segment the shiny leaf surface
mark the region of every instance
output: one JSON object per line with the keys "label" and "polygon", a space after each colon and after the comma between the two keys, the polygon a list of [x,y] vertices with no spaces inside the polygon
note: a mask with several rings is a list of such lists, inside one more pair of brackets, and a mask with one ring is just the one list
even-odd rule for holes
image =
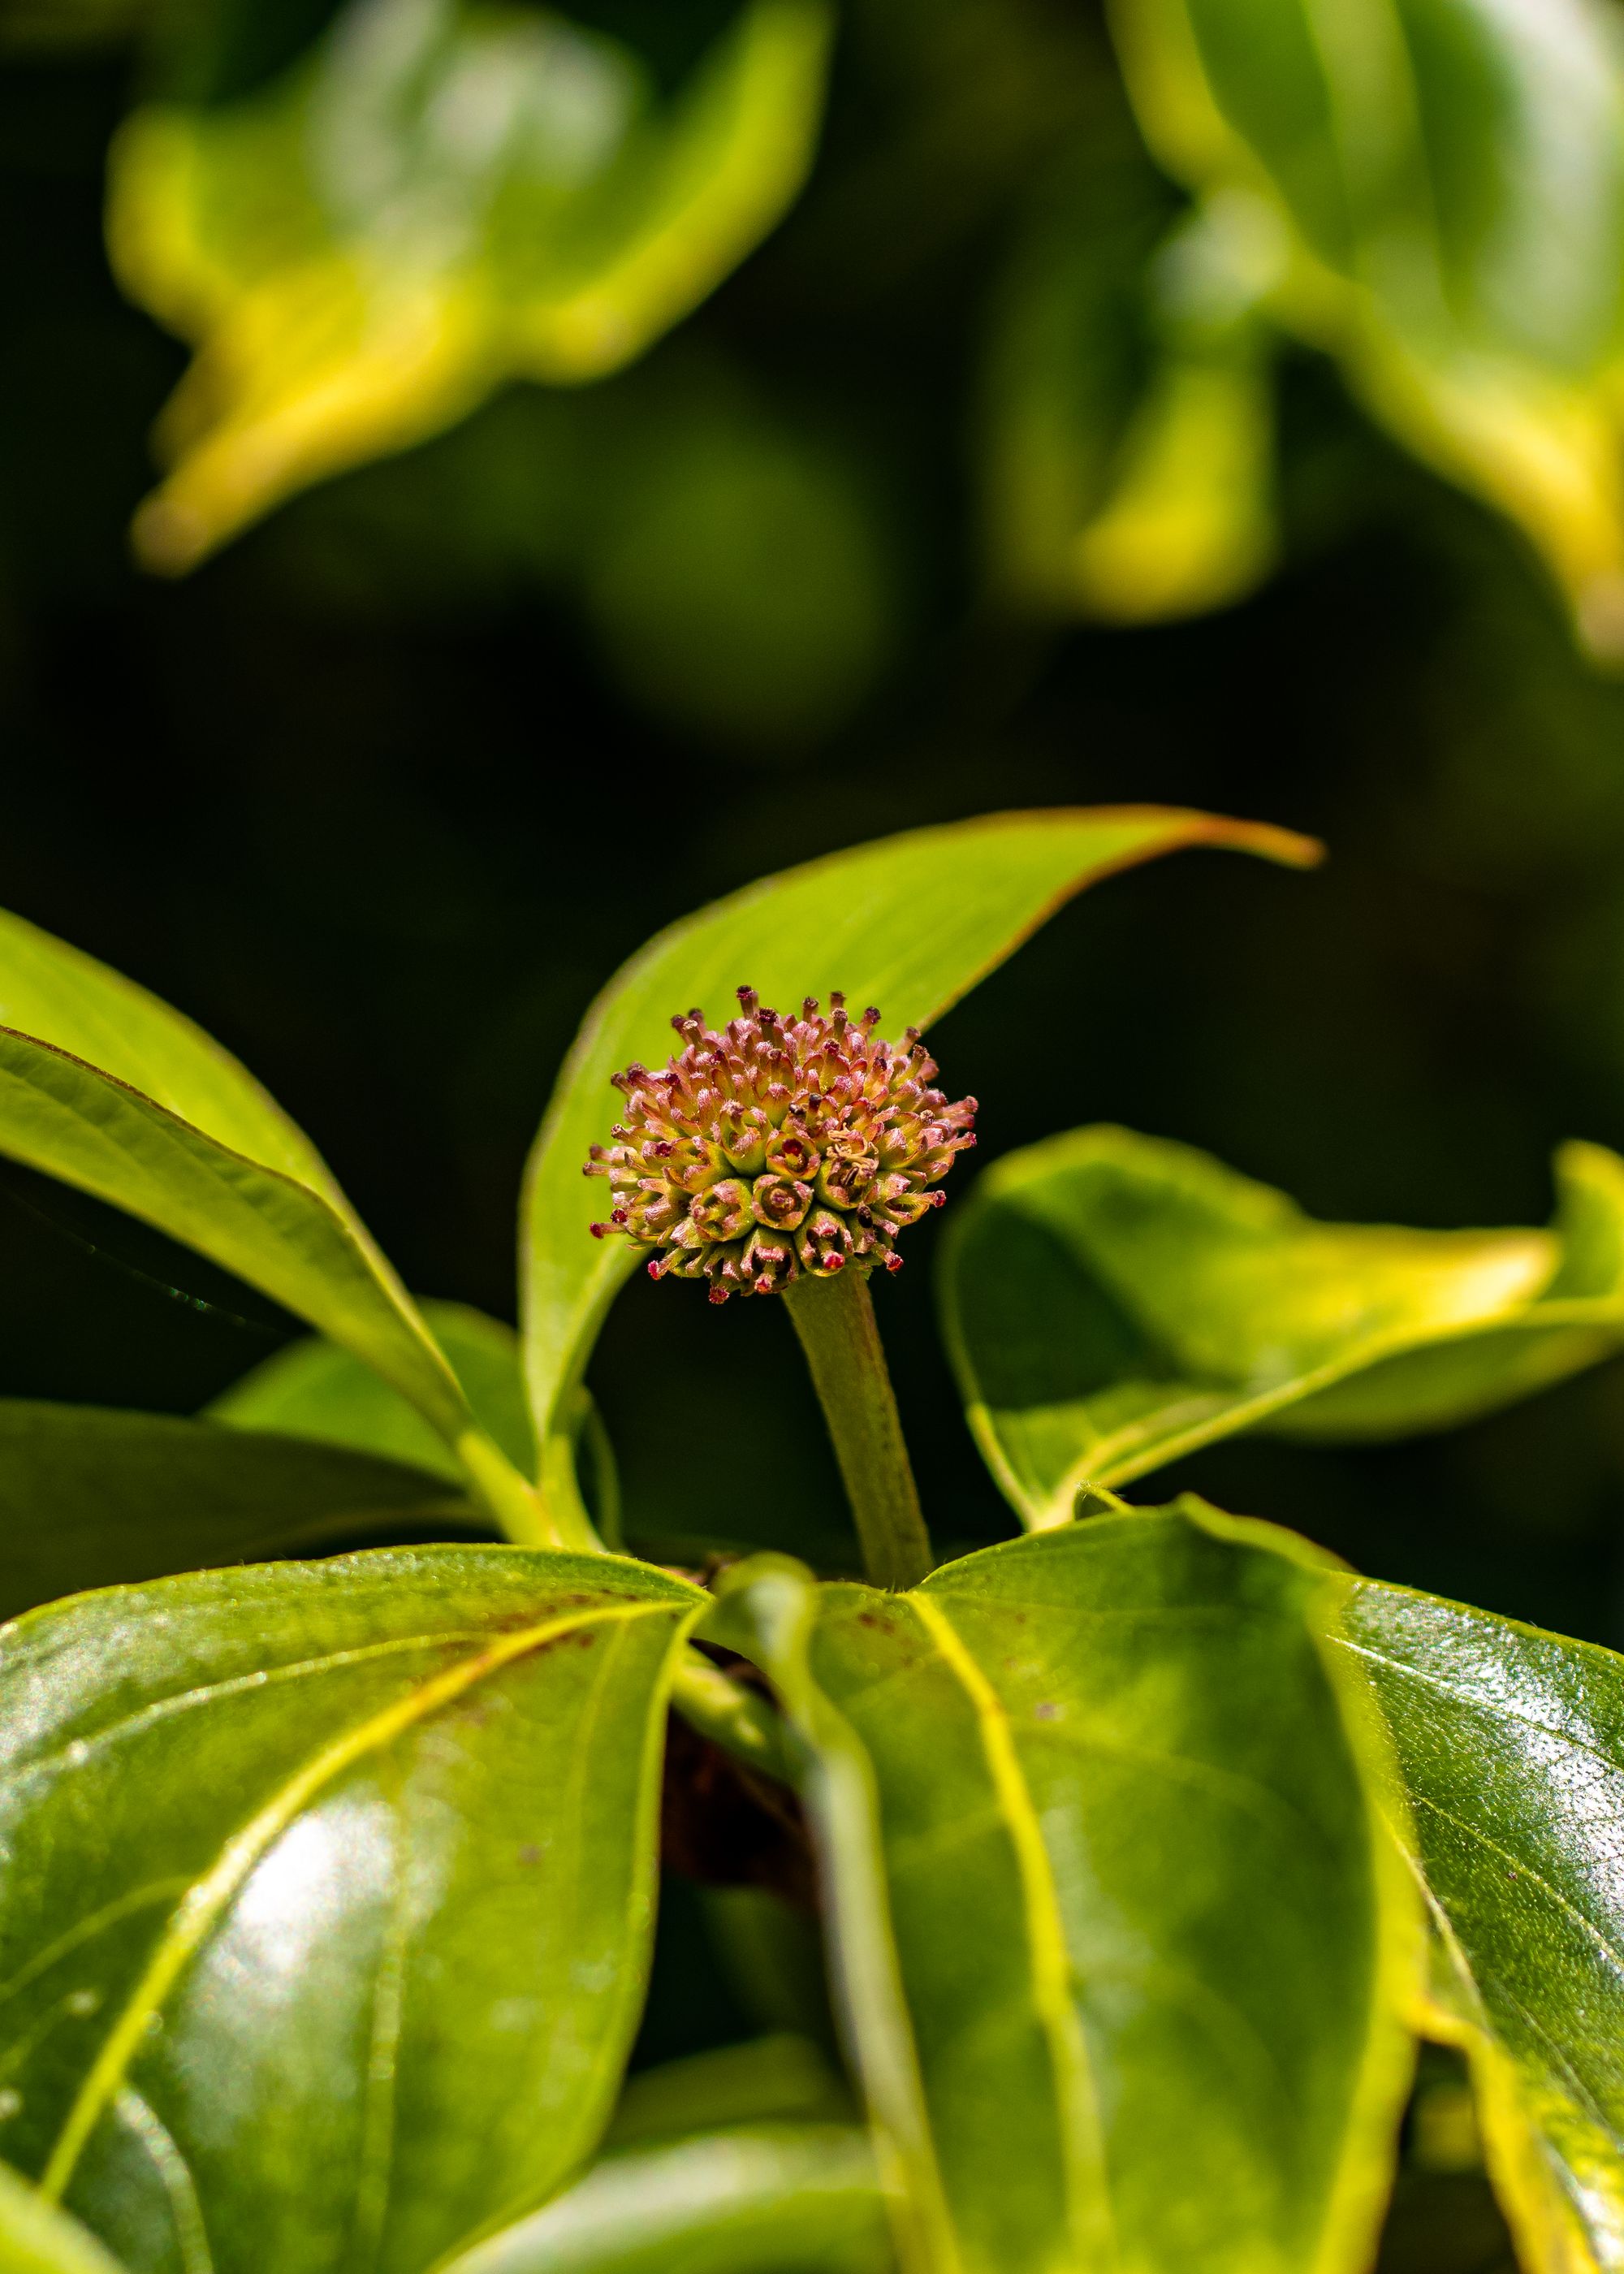
{"label": "shiny leaf surface", "polygon": [[653,1841],[665,1686],[681,1634],[703,1600],[682,1583],[630,1562],[504,1547],[446,1547],[221,1572],[90,1596],[29,1615],[0,1640],[0,1964],[5,2152],[142,2274],[208,2264],[219,2274],[411,2273],[546,2197],[590,2150],[608,2113],[641,1999],[653,1909]]}
{"label": "shiny leaf surface", "polygon": [[0,1400],[0,1617],[83,1590],[353,1540],[448,1515],[463,1525],[476,1519],[469,1503],[445,1479],[415,1467],[276,1435],[231,1430],[176,1417],[28,1401]]}
{"label": "shiny leaf surface", "polygon": [[[281,1433],[381,1456],[461,1483],[463,1472],[441,1438],[397,1391],[350,1352],[319,1337],[287,1345],[237,1382],[207,1408],[207,1418],[235,1428]],[[536,1464],[534,1434],[526,1402],[516,1336],[512,1328],[465,1305],[425,1299],[417,1308],[457,1377],[476,1421],[522,1474],[534,1477]]]}
{"label": "shiny leaf surface", "polygon": [[12,915],[0,913],[0,1151],[139,1216],[256,1285],[378,1369],[450,1440],[470,1425],[457,1383],[390,1268],[309,1141],[236,1059],[185,1018],[129,980]]}
{"label": "shiny leaf surface", "polygon": [[1116,0],[1112,20],[1139,116],[1156,155],[1195,190],[1253,201],[1284,237],[1288,252],[1268,306],[1285,328],[1335,355],[1356,394],[1410,448],[1522,525],[1566,588],[1583,635],[1602,652],[1624,651],[1624,493],[1618,483],[1614,388],[1624,260],[1624,68],[1609,10],[1590,0],[1505,6],[1497,0],[1347,0],[1327,19],[1312,0]]}
{"label": "shiny leaf surface", "polygon": [[523,1237],[526,1364],[533,1409],[544,1434],[586,1359],[609,1301],[635,1263],[627,1243],[590,1239],[594,1188],[581,1178],[589,1145],[605,1137],[614,1114],[609,1076],[635,1058],[658,1065],[671,1051],[670,1016],[698,1003],[714,1018],[730,1014],[733,990],[748,982],[771,1004],[844,988],[853,1002],[878,1004],[888,1035],[939,1017],[1078,892],[1103,876],[1189,845],[1226,845],[1300,866],[1312,862],[1319,848],[1290,832],[1174,809],[1103,808],[1003,815],[881,840],[765,878],[668,928],[620,970],[593,1004],[560,1079],[528,1169]]}
{"label": "shiny leaf surface", "polygon": [[1624,1162],[1599,1147],[1571,1144],[1558,1155],[1559,1212],[1553,1230],[1443,1232],[1317,1223],[1286,1197],[1188,1148],[1108,1126],[1075,1131],[1003,1158],[981,1179],[944,1243],[944,1327],[974,1431],[1002,1487],[1030,1526],[1065,1522],[1082,1484],[1120,1485],[1214,1439],[1249,1428],[1311,1439],[1380,1437],[1450,1426],[1535,1390],[1624,1346]]}
{"label": "shiny leaf surface", "polygon": [[639,62],[620,44],[530,9],[440,0],[352,0],[313,56],[263,94],[220,108],[153,105],[126,124],[114,152],[109,230],[117,267],[129,293],[198,348],[197,361],[165,412],[160,435],[173,470],[137,519],[136,543],[152,567],[183,570],[297,487],[451,425],[512,377],[577,383],[623,365],[703,298],[777,222],[805,177],[820,112],[830,16],[822,0],[749,0],[675,100],[657,107]]}
{"label": "shiny leaf surface", "polygon": [[1463,2044],[1474,2068],[1488,2165],[1529,2267],[1548,2274],[1624,2265],[1624,1660],[1611,1652],[1397,1588],[1347,1581],[1339,1638],[1388,1726],[1398,1777],[1391,1812],[1424,1883],[1437,1935],[1433,2029]]}
{"label": "shiny leaf surface", "polygon": [[872,2155],[863,2132],[850,2124],[756,2123],[695,2135],[611,2155],[542,2210],[456,2260],[445,2274],[887,2274],[893,2263]]}
{"label": "shiny leaf surface", "polygon": [[1111,1517],[970,1555],[901,1598],[848,1585],[814,1591],[789,1568],[741,1566],[721,1615],[772,1671],[811,1758],[804,1789],[817,1831],[847,2028],[883,2142],[905,2190],[920,2263],[963,2269],[1324,2270],[1368,2263],[1410,2064],[1402,2014],[1418,1949],[1412,1896],[1366,1794],[1358,1741],[1316,1634],[1327,1566],[1301,1541],[1188,1502],[1155,1514]]}

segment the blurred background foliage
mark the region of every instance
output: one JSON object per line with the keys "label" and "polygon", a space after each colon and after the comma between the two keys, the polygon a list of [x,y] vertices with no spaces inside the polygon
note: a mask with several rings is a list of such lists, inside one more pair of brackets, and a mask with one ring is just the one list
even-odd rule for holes
{"label": "blurred background foliage", "polygon": [[[1624,1145],[1624,589],[1620,290],[1624,278],[1624,6],[1620,0],[0,0],[0,900],[131,972],[231,1043],[313,1133],[414,1287],[511,1315],[515,1180],[555,1069],[596,986],[658,923],[763,870],[894,828],[1019,803],[1171,799],[1319,831],[1334,857],[1313,879],[1196,855],[1113,882],[1071,909],[932,1037],[954,1084],[981,1097],[984,1155],[1101,1117],[1207,1146],[1325,1216],[1442,1225],[1543,1221],[1552,1147],[1570,1134]],[[1624,1370],[1614,1366],[1455,1436],[1348,1454],[1236,1443],[1157,1480],[1296,1525],[1380,1573],[1624,1645]],[[635,1537],[650,1545],[726,1532],[847,1555],[837,1487],[783,1319],[637,1284],[620,1303],[594,1369]],[[11,1169],[1,1171],[0,1392],[195,1411],[292,1332],[270,1306],[141,1230]],[[937,1538],[970,1543],[1007,1521],[970,1449],[932,1330],[929,1229],[883,1316]],[[748,1429],[763,1484],[717,1524],[707,1469],[670,1458],[707,1415]],[[668,1962],[650,2020],[654,2051],[704,2034]]]}

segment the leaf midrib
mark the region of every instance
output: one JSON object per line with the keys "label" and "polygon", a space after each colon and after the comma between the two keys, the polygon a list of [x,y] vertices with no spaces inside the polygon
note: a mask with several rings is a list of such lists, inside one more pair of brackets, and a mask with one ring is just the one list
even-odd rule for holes
{"label": "leaf midrib", "polygon": [[261,1668],[174,1693],[106,1724],[89,1736],[74,1738],[23,1763],[0,1779],[0,1788],[8,1791],[67,1765],[79,1769],[99,1750],[174,1716],[233,1696],[267,1690],[273,1685],[395,1655],[462,1643],[480,1644],[487,1639],[485,1629],[470,1629],[415,1634],[338,1651],[269,1668]]}
{"label": "leaf midrib", "polygon": [[47,2199],[59,2202],[94,2127],[123,2079],[148,2024],[226,1908],[274,1841],[327,1785],[369,1753],[379,1750],[481,1681],[558,1637],[595,1624],[671,1615],[674,1606],[665,1602],[606,1607],[568,1615],[496,1639],[478,1654],[445,1671],[346,1732],[292,1776],[226,1844],[212,1871],[192,1883],[73,2101],[39,2185]]}
{"label": "leaf midrib", "polygon": [[1083,2263],[1117,2264],[1120,2256],[1111,2210],[1099,2091],[1071,1991],[1071,1968],[1049,1854],[1004,1704],[939,1605],[918,1592],[906,1598],[937,1653],[966,1695],[981,1732],[984,1758],[1015,1854],[1031,1955],[1034,2007],[1049,2047],[1060,2109],[1069,2225]]}

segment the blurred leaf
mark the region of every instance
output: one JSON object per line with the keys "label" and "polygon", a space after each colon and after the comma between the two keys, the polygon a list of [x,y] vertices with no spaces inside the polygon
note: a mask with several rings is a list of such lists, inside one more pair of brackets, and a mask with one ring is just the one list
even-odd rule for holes
{"label": "blurred leaf", "polygon": [[1010,814],[884,839],[763,879],[665,930],[620,969],[592,1005],[555,1088],[528,1168],[522,1239],[527,1371],[531,1403],[544,1442],[557,1434],[566,1394],[583,1370],[612,1297],[636,1264],[628,1243],[592,1241],[590,1189],[581,1178],[589,1148],[613,1123],[609,1077],[638,1058],[658,1064],[670,1053],[670,1018],[696,1002],[724,1017],[733,989],[748,983],[771,1004],[844,988],[854,1001],[878,1003],[891,1034],[938,1017],[1086,885],[1117,870],[1192,844],[1228,845],[1298,866],[1319,857],[1311,841],[1279,830],[1148,806]]}
{"label": "blurred leaf", "polygon": [[671,104],[654,107],[639,66],[620,45],[537,11],[447,0],[354,0],[312,57],[259,95],[214,109],[154,104],[128,121],[113,151],[109,228],[115,264],[129,294],[199,348],[198,358],[164,415],[160,441],[174,469],[137,518],[136,543],[149,567],[181,572],[298,487],[443,430],[515,376],[564,384],[594,379],[629,361],[705,297],[783,215],[808,168],[820,106],[830,18],[823,0],[746,0],[734,24]]}
{"label": "blurred leaf", "polygon": [[463,1524],[478,1520],[468,1502],[437,1474],[290,1438],[223,1428],[177,1417],[36,1402],[0,1400],[0,1618],[82,1590],[343,1542],[451,1513]]}
{"label": "blurred leaf", "polygon": [[643,1994],[652,1918],[654,1826],[666,1686],[680,1639],[704,1598],[648,1566],[508,1547],[436,1548],[212,1574],[94,1595],[34,1613],[7,1632],[0,1669],[0,1832],[10,1863],[0,1886],[6,2153],[122,2253],[148,2265],[413,2274],[542,2199],[590,2152],[608,2114]]}
{"label": "blurred leaf", "polygon": [[609,2156],[540,2212],[455,2259],[444,2274],[889,2274],[893,2263],[871,2151],[861,2130],[852,2125],[757,2122]]}
{"label": "blurred leaf", "polygon": [[761,1657],[810,1756],[802,1789],[819,1842],[835,1971],[883,2161],[905,2187],[917,2263],[995,2274],[1017,2267],[1121,2265],[1161,2274],[1368,2265],[1410,2067],[1405,2019],[1420,1950],[1412,1891],[1365,1795],[1354,1735],[1320,1652],[1314,1611],[1329,1565],[1298,1540],[1187,1502],[989,1549],[944,1569],[901,1598],[846,1585],[815,1590],[793,1568],[761,1560],[730,1575],[716,1632]]}
{"label": "blurred leaf", "polygon": [[818,2046],[803,2036],[781,2033],[696,2053],[629,2077],[605,2139],[606,2147],[617,2149],[668,2136],[756,2121],[790,2118],[829,2120],[851,2116],[850,2096]]}
{"label": "blurred leaf", "polygon": [[[234,1384],[206,1409],[206,1419],[236,1428],[278,1433],[379,1455],[461,1484],[464,1472],[417,1411],[372,1369],[332,1342],[314,1337],[286,1346]],[[535,1477],[535,1442],[523,1382],[517,1337],[510,1327],[465,1305],[425,1299],[417,1309],[457,1377],[475,1419],[523,1476]]]}
{"label": "blurred leaf", "polygon": [[1496,0],[1345,0],[1327,16],[1310,0],[1116,0],[1113,14],[1131,91],[1152,147],[1173,172],[1199,192],[1238,191],[1267,201],[1289,242],[1289,259],[1269,305],[1289,331],[1336,356],[1357,395],[1411,450],[1521,524],[1564,586],[1584,636],[1599,653],[1624,653],[1624,497],[1616,395],[1624,258],[1624,66],[1610,11],[1593,0],[1507,6]]}
{"label": "blurred leaf", "polygon": [[1088,172],[1046,204],[995,321],[989,389],[989,505],[996,555],[1007,589],[1028,604],[1128,622],[1191,614],[1240,598],[1274,566],[1272,347],[1259,309],[1280,265],[1279,232],[1262,201],[1231,192],[1200,207],[1150,253],[1147,223],[1156,201],[1119,182],[1107,197]]}
{"label": "blurred leaf", "polygon": [[403,1289],[312,1144],[239,1063],[191,1021],[132,982],[14,915],[0,911],[0,1152],[124,1209],[261,1289],[378,1370],[452,1442],[470,1429],[470,1417],[455,1378]]}
{"label": "blurred leaf", "polygon": [[1444,1427],[1509,1403],[1624,1347],[1624,1162],[1599,1147],[1570,1143],[1558,1156],[1559,1213],[1553,1231],[1436,1231],[1317,1223],[1285,1196],[1183,1146],[1104,1126],[1070,1133],[1004,1157],[981,1178],[948,1232],[942,1258],[944,1331],[976,1438],[1004,1494],[1034,1528],[1066,1522],[1083,1484],[1117,1485],[1243,1428],[1312,1439],[1379,1438]]}
{"label": "blurred leaf", "polygon": [[1397,1773],[1394,1819],[1422,1878],[1438,1934],[1432,2027],[1465,2049],[1474,2073],[1488,2165],[1530,2274],[1571,2274],[1617,2266],[1624,2257],[1624,1899],[1618,1867],[1619,1825],[1624,1818],[1624,1660],[1611,1652],[1396,1588],[1348,1580],[1339,1636],[1391,1732]]}
{"label": "blurred leaf", "polygon": [[87,2233],[60,2209],[48,2202],[5,2167],[0,2165],[0,2274],[120,2274],[116,2263]]}

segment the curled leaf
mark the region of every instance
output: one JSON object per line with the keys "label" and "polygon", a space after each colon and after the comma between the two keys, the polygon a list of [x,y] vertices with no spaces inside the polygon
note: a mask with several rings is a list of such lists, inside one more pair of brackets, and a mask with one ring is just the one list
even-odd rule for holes
{"label": "curled leaf", "polygon": [[1187,1147],[1105,1126],[1070,1133],[1002,1158],[979,1182],[944,1243],[942,1284],[945,1332],[974,1434],[1003,1490],[1031,1527],[1064,1523],[1083,1485],[1118,1485],[1241,1429],[1326,1440],[1391,1437],[1452,1425],[1529,1394],[1624,1347],[1624,1162],[1601,1147],[1570,1143],[1558,1156],[1559,1211],[1553,1229],[1447,1232],[1317,1223],[1282,1194]]}
{"label": "curled leaf", "polygon": [[824,0],[750,0],[672,103],[657,105],[640,66],[620,45],[538,11],[452,0],[352,0],[313,56],[259,94],[214,109],[154,103],[126,122],[113,152],[108,230],[116,268],[127,292],[195,346],[198,357],[162,417],[158,439],[171,471],[137,516],[135,543],[149,568],[181,573],[299,487],[441,432],[514,377],[575,384],[628,363],[708,295],[780,217],[807,173],[819,117],[830,24]]}

